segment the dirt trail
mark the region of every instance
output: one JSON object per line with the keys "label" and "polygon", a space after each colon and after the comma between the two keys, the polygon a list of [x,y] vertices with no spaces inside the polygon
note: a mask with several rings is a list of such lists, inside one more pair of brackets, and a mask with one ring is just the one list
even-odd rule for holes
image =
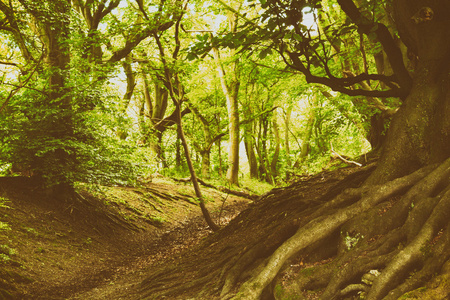
{"label": "dirt trail", "polygon": [[201,216],[197,216],[187,222],[184,226],[176,227],[171,230],[166,232],[157,238],[151,241],[147,248],[148,253],[145,253],[138,257],[130,258],[130,260],[124,260],[115,270],[114,274],[108,277],[98,286],[88,291],[73,295],[68,299],[140,299],[139,290],[139,286],[142,281],[150,273],[146,270],[159,266],[172,259],[177,254],[194,246],[203,238],[212,232],[205,226],[205,223]]}
{"label": "dirt trail", "polygon": [[[0,178],[0,196],[7,205],[0,208],[0,223],[9,225],[7,230],[0,230],[0,299],[140,299],[139,295],[132,293],[150,268],[163,264],[182,251],[195,245],[210,233],[201,215],[201,211],[195,201],[195,195],[190,185],[179,184],[163,179],[138,187],[116,187],[86,191],[85,186],[80,189],[79,198],[63,201],[57,201],[37,191],[30,180],[25,178]],[[204,189],[204,195],[209,198],[208,207],[216,219],[221,214],[221,224],[226,223],[240,211],[246,207],[249,201],[242,198],[229,196],[212,189]],[[221,213],[224,198],[227,202]]]}

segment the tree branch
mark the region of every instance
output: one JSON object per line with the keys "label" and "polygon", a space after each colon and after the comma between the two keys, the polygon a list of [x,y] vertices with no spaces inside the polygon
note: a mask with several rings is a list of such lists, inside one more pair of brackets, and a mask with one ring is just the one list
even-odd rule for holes
{"label": "tree branch", "polygon": [[[154,126],[155,130],[162,132],[167,128],[171,126],[176,124],[178,119],[178,113],[176,109],[171,115],[165,118],[160,121]],[[181,113],[181,117],[189,113],[191,113],[191,111],[187,106]]]}
{"label": "tree branch", "polygon": [[343,10],[364,34],[368,35],[371,33],[375,33],[377,39],[381,44],[388,58],[394,73],[401,87],[406,90],[408,94],[412,86],[412,79],[403,62],[403,56],[400,50],[396,44],[388,29],[384,24],[377,22],[373,22],[362,15],[352,0],[337,0]]}
{"label": "tree branch", "polygon": [[10,25],[11,26],[2,26],[2,29],[9,31],[13,35],[14,39],[18,46],[21,52],[23,57],[28,61],[35,61],[35,60],[31,53],[26,45],[25,40],[20,30],[16,17],[15,17],[13,9],[9,7],[2,1],[0,1],[0,9],[5,15]]}
{"label": "tree branch", "polygon": [[353,85],[368,79],[374,79],[386,82],[390,82],[391,87],[395,82],[388,80],[390,77],[381,75],[369,74],[361,74],[354,77],[346,78],[340,78],[334,77],[330,78],[313,75],[303,64],[296,53],[288,53],[291,60],[292,64],[285,60],[285,61],[290,67],[299,71],[305,75],[305,78],[308,83],[317,83],[325,85],[336,91],[352,96],[359,96],[357,95],[372,97],[406,97],[410,91],[403,88],[403,87],[380,91],[381,90],[349,89]]}

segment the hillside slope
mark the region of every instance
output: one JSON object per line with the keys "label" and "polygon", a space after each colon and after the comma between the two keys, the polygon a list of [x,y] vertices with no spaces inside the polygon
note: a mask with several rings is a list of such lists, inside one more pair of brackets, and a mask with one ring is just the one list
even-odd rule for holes
{"label": "hillside slope", "polygon": [[[131,267],[139,268],[179,251],[197,242],[199,238],[209,232],[201,216],[201,212],[195,201],[195,195],[190,185],[178,184],[166,179],[157,179],[140,187],[104,187],[98,190],[82,186],[78,188],[79,192],[76,198],[59,201],[38,190],[33,180],[23,177],[0,178],[0,248],[0,299],[65,299],[110,282]],[[205,196],[210,200],[207,206],[217,217],[225,199],[226,203],[220,222],[225,223],[249,202],[245,199],[229,196],[211,189],[204,189]],[[179,236],[183,229],[183,237]]]}

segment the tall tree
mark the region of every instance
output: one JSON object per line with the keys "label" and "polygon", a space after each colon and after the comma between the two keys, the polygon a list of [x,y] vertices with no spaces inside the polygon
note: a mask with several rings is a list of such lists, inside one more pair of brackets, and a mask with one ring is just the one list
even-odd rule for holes
{"label": "tall tree", "polygon": [[[42,102],[36,104],[47,110],[49,115],[39,122],[38,133],[44,143],[43,148],[48,147],[40,159],[34,159],[31,167],[36,175],[49,176],[49,180],[57,189],[57,194],[65,194],[67,189],[71,187],[71,180],[63,169],[68,168],[75,168],[75,162],[74,149],[67,144],[73,137],[74,130],[73,126],[72,99],[69,81],[70,63],[70,50],[68,42],[70,35],[70,1],[60,0],[46,3],[40,3],[22,0],[21,3],[31,17],[30,25],[38,36],[43,48],[43,70],[40,74],[47,83],[43,91],[45,97],[41,98]],[[53,164],[57,166],[51,174],[45,174],[38,171],[39,167],[48,170],[47,164]],[[44,134],[48,134],[48,139],[44,138]]]}
{"label": "tall tree", "polygon": [[[229,164],[227,174],[228,181],[233,184],[238,184],[239,166],[239,144],[240,140],[239,133],[239,104],[238,99],[240,83],[239,74],[239,62],[237,57],[234,57],[234,51],[229,55],[233,58],[229,68],[230,70],[228,77],[221,59],[219,51],[216,47],[213,47],[213,52],[217,66],[219,75],[221,82],[223,91],[227,100],[227,104],[229,127],[229,143],[228,162]],[[236,32],[238,18],[236,14],[232,12],[228,12],[227,17],[228,17],[229,31],[232,32]]]}
{"label": "tall tree", "polygon": [[[98,115],[106,106],[103,91],[115,64],[128,56],[125,64],[126,70],[130,71],[131,51],[145,39],[157,32],[165,30],[174,24],[172,17],[179,15],[179,9],[161,2],[157,12],[147,12],[147,7],[140,7],[138,17],[146,21],[131,24],[127,23],[129,30],[125,35],[119,30],[123,25],[119,15],[113,15],[121,1],[96,0],[92,1],[45,1],[21,0],[1,4],[2,20],[1,33],[8,32],[11,39],[18,47],[22,56],[18,61],[27,61],[28,66],[23,70],[27,75],[11,96],[9,100],[3,103],[6,118],[2,119],[12,134],[2,133],[2,139],[8,147],[2,148],[2,155],[7,162],[21,162],[30,167],[35,175],[41,175],[46,178],[45,184],[70,186],[74,181],[83,178],[97,182],[99,178],[106,177],[112,173],[99,168],[119,168],[108,155],[95,155],[96,151],[111,151],[112,146],[99,141],[110,137],[93,130],[95,122],[100,121]],[[127,102],[132,93],[133,83],[133,74],[128,72],[129,90],[125,97]],[[99,37],[106,32],[123,43],[113,43]],[[102,157],[109,159],[110,163],[92,161]],[[108,22],[114,26],[101,27]],[[27,22],[17,22],[21,17]]]}
{"label": "tall tree", "polygon": [[[289,259],[319,255],[319,260],[330,259],[323,267],[299,273],[295,284],[299,292],[321,289],[320,299],[331,299],[348,296],[350,292],[364,292],[368,300],[397,299],[405,293],[421,286],[448,262],[450,250],[450,151],[450,54],[450,2],[446,0],[422,1],[416,0],[360,1],[372,8],[357,7],[353,0],[337,0],[336,4],[349,18],[335,33],[336,37],[353,31],[356,46],[361,33],[382,47],[392,70],[392,75],[372,73],[375,68],[361,66],[355,76],[341,76],[337,70],[333,47],[320,31],[302,24],[305,8],[318,9],[322,1],[315,0],[281,1],[251,1],[248,7],[256,7],[260,17],[246,21],[242,32],[226,35],[222,38],[223,45],[251,51],[260,50],[263,57],[274,48],[283,58],[287,67],[302,73],[308,82],[326,85],[335,91],[351,96],[376,97],[383,101],[388,98],[398,98],[402,104],[393,117],[379,161],[374,171],[363,171],[368,178],[360,187],[347,189],[335,196],[335,191],[327,194],[312,206],[305,204],[305,210],[283,230],[274,229],[270,237],[287,235],[268,247],[267,236],[247,244],[234,252],[232,264],[225,260],[216,264],[224,267],[216,283],[222,287],[220,297],[224,299],[259,299],[272,292],[270,287],[278,283],[276,290],[278,296],[282,292],[287,276],[277,279]],[[375,13],[386,3],[393,3],[395,29],[417,63],[411,75],[405,64],[402,52],[389,29]],[[355,280],[375,269],[380,272],[371,285],[355,285]],[[323,247],[334,251],[319,254]],[[371,89],[363,87],[366,82]],[[336,52],[341,56],[347,53]]]}
{"label": "tall tree", "polygon": [[198,181],[197,175],[194,168],[188,144],[184,132],[182,121],[182,105],[185,100],[185,89],[183,83],[180,78],[181,76],[176,68],[170,68],[178,62],[181,45],[180,36],[182,13],[176,21],[173,34],[174,46],[171,57],[167,56],[162,44],[162,35],[154,34],[154,38],[157,44],[163,68],[164,79],[164,83],[175,106],[175,122],[177,126],[177,136],[181,141],[191,178],[195,193],[198,199],[200,207],[206,222],[211,229],[215,231],[219,229],[219,226],[214,223],[206,206]]}

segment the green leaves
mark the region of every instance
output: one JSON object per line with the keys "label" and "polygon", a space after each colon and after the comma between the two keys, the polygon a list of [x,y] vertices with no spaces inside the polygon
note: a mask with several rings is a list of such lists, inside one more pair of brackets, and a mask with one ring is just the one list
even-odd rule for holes
{"label": "green leaves", "polygon": [[189,52],[186,57],[187,60],[191,61],[197,59],[198,59],[198,55],[197,54],[193,52]]}
{"label": "green leaves", "polygon": [[268,55],[272,54],[272,50],[269,48],[263,48],[262,52],[261,50],[258,56],[261,60],[265,58]]}

